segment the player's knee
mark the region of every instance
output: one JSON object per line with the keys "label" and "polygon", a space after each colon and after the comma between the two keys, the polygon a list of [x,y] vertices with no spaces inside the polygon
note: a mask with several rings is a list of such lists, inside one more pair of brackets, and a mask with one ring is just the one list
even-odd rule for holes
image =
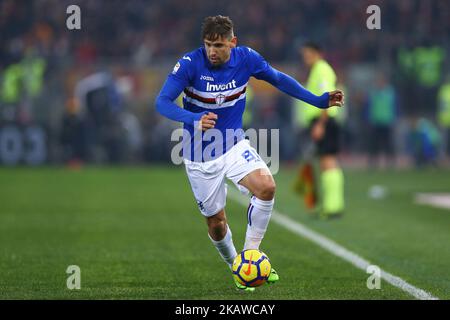
{"label": "player's knee", "polygon": [[267,179],[261,184],[260,188],[259,193],[256,197],[262,200],[271,200],[273,199],[275,195],[276,185],[273,179]]}
{"label": "player's knee", "polygon": [[226,221],[224,220],[220,220],[216,219],[212,221],[209,226],[210,228],[211,229],[221,231],[226,229]]}

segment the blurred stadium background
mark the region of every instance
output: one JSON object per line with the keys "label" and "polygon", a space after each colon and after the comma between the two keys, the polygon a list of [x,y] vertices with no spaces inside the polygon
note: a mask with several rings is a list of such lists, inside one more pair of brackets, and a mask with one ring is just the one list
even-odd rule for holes
{"label": "blurred stadium background", "polygon": [[[167,74],[183,53],[202,45],[199,34],[202,17],[220,12],[234,19],[239,43],[256,48],[270,63],[305,83],[308,71],[302,62],[297,48],[307,40],[313,40],[322,45],[327,59],[337,71],[339,82],[347,95],[344,155],[361,162],[371,149],[372,125],[368,110],[369,106],[379,102],[373,92],[392,89],[397,99],[398,116],[389,120],[394,132],[392,143],[400,164],[419,162],[433,163],[444,159],[444,150],[448,142],[449,116],[439,113],[440,105],[449,104],[449,45],[450,4],[446,1],[228,1],[221,4],[204,1],[83,1],[6,1],[1,2],[0,30],[1,122],[3,133],[1,160],[2,164],[61,164],[73,160],[98,163],[117,163],[168,162],[171,145],[167,143],[175,124],[156,114],[153,101]],[[252,84],[253,93],[245,120],[248,127],[281,128],[281,159],[287,161],[295,159],[301,151],[293,138],[301,123],[296,116],[295,101],[255,80]],[[82,15],[82,29],[69,31],[66,27],[66,8],[71,4],[79,4]],[[382,30],[366,29],[367,7],[376,3],[381,7]],[[411,135],[416,131],[423,139],[411,144]]]}
{"label": "blurred stadium background", "polygon": [[[181,1],[1,0],[0,6],[0,222],[2,291],[0,297],[7,298],[130,298],[236,298],[225,270],[209,243],[190,191],[182,168],[170,168],[171,132],[179,126],[156,113],[154,100],[165,78],[182,54],[201,46],[200,26],[204,16],[220,14],[233,18],[239,43],[258,50],[272,65],[305,83],[308,74],[298,50],[305,41],[312,40],[323,46],[326,58],[337,72],[339,85],[346,93],[342,161],[347,177],[348,210],[344,219],[332,225],[308,218],[290,187],[302,149],[296,138],[301,126],[295,101],[262,82],[252,80],[244,122],[247,128],[280,128],[280,155],[283,165],[277,179],[278,209],[442,298],[450,298],[448,209],[418,205],[413,198],[419,192],[450,193],[450,2],[437,0],[365,1],[338,0],[302,1],[261,0],[255,1],[230,0],[221,2],[194,0]],[[273,226],[267,240],[269,256],[276,261],[289,286],[263,291],[257,298],[411,298],[394,286],[381,292],[369,292],[365,286],[366,274],[350,270],[345,263],[322,252],[307,241],[292,242],[292,236],[279,226]],[[385,125],[392,129],[392,149],[381,162],[374,157],[376,122],[369,111],[377,107],[395,110]],[[86,276],[89,290],[79,293],[64,291],[65,282],[54,275],[73,262],[93,266]],[[366,29],[367,7],[373,3],[381,7],[381,30]],[[81,8],[81,30],[68,30],[66,8],[74,3]],[[191,267],[192,280],[176,275],[177,266],[199,263],[224,271],[218,275],[207,268]],[[243,215],[233,214],[237,239],[245,234]],[[166,242],[171,231],[189,238],[184,244]],[[382,98],[387,91],[395,96],[395,104],[387,104]],[[150,272],[157,275],[143,284],[132,277],[147,277]],[[198,281],[206,275],[212,279],[205,290]],[[175,227],[168,215],[182,221]],[[75,177],[68,168],[81,169]],[[235,202],[230,210],[243,211]],[[294,255],[299,245],[304,255]],[[178,252],[178,259],[167,252]],[[181,226],[189,226],[190,233]]]}

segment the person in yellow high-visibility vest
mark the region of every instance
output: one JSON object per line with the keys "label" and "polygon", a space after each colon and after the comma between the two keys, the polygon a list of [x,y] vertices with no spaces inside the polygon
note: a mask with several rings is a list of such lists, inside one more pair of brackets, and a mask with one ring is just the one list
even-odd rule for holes
{"label": "person in yellow high-visibility vest", "polygon": [[446,141],[445,153],[446,157],[450,157],[450,73],[446,80],[439,89],[438,96],[438,107],[437,118],[439,125],[441,128]]}
{"label": "person in yellow high-visibility vest", "polygon": [[[315,145],[320,164],[320,208],[314,200],[315,210],[323,218],[332,218],[342,216],[345,207],[344,194],[344,176],[337,159],[337,155],[339,151],[340,122],[342,117],[342,112],[340,108],[334,107],[324,110],[317,109],[307,103],[303,103],[296,108],[299,121],[304,128],[309,128],[308,132]],[[301,52],[304,62],[310,68],[310,72],[307,82],[306,88],[315,94],[326,91],[331,91],[336,90],[336,84],[337,78],[335,73],[331,66],[323,59],[321,48],[317,44],[311,43],[307,43],[302,47]]]}
{"label": "person in yellow high-visibility vest", "polygon": [[4,71],[3,76],[3,80],[0,84],[0,99],[2,103],[9,104],[18,104],[20,100],[22,87],[23,69],[22,65],[19,63],[13,63],[15,64],[8,65]]}

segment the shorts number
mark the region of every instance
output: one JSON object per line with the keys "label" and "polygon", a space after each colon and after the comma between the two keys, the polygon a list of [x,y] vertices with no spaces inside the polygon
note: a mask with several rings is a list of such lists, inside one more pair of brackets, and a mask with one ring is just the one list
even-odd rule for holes
{"label": "shorts number", "polygon": [[249,162],[253,160],[258,161],[260,161],[260,159],[259,155],[251,150],[246,150],[246,151],[242,153],[242,155],[247,162]]}

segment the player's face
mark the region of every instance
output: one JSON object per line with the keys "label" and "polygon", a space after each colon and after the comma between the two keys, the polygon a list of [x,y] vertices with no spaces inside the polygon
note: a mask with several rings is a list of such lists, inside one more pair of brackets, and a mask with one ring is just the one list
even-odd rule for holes
{"label": "player's face", "polygon": [[208,59],[212,65],[220,65],[228,61],[231,53],[231,49],[235,47],[238,39],[234,37],[229,38],[221,37],[213,41],[204,39],[204,44]]}

